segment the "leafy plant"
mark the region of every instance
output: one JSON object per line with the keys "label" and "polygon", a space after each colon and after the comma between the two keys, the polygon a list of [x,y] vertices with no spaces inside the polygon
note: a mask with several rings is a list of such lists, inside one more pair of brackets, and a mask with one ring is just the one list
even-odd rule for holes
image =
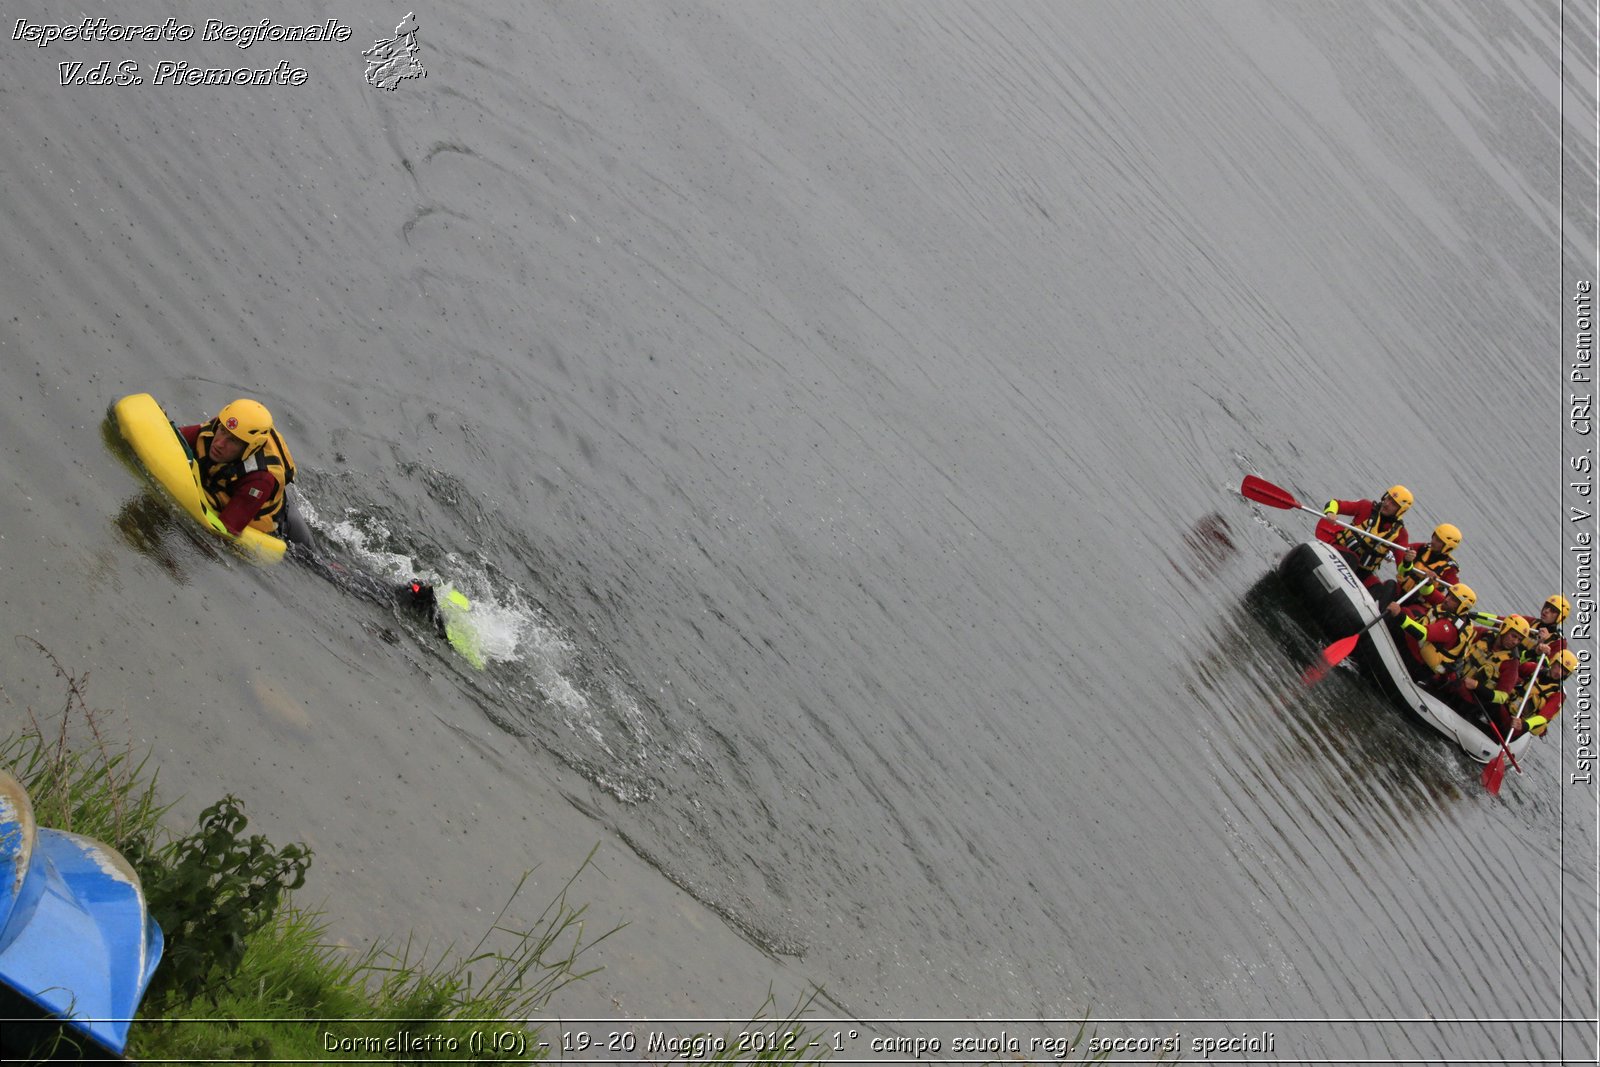
{"label": "leafy plant", "polygon": [[147,995],[152,1001],[186,1003],[207,992],[215,1000],[217,984],[227,982],[243,960],[248,939],[274,919],[284,893],[302,887],[313,853],[301,843],[276,849],[264,835],[242,836],[248,822],[237,798],[230,794],[201,813],[196,831],[158,849],[153,856],[129,855],[130,862],[146,873],[145,890],[149,907],[166,934],[166,952]]}

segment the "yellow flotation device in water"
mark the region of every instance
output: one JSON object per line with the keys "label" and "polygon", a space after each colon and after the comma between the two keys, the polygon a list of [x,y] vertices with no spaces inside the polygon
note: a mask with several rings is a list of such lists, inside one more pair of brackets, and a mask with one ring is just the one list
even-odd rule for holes
{"label": "yellow flotation device in water", "polygon": [[236,537],[229,533],[214,509],[208,504],[200,486],[196,461],[186,442],[160,405],[148,394],[133,394],[114,402],[113,412],[120,431],[148,473],[197,521],[256,562],[266,564],[275,563],[282,559],[287,544],[280,538],[248,526]]}

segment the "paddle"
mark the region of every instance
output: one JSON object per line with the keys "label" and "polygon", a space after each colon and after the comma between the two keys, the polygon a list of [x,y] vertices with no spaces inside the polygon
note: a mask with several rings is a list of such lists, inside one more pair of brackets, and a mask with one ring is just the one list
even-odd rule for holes
{"label": "paddle", "polygon": [[[1309,687],[1321,680],[1332,668],[1351,654],[1357,646],[1361,637],[1385,618],[1385,614],[1381,610],[1377,617],[1352,635],[1342,638],[1323,649],[1319,659],[1308,667],[1302,676],[1302,683]],[[1426,583],[1419,582],[1403,596],[1392,603],[1401,605],[1422,589]]]}
{"label": "paddle", "polygon": [[[1490,715],[1489,724],[1501,746],[1501,750],[1491,762],[1486,765],[1481,778],[1482,783],[1491,795],[1498,795],[1505,772],[1504,765],[1508,758],[1519,775],[1523,773],[1509,749],[1507,739],[1501,733]],[[1520,720],[1545,662],[1545,658],[1542,654],[1537,661],[1535,669],[1528,682],[1524,697],[1512,722]]]}
{"label": "paddle", "polygon": [[[1474,618],[1482,623],[1486,623],[1492,626],[1497,627],[1511,616],[1479,611],[1474,613]],[[1536,635],[1542,625],[1536,620],[1530,620],[1531,631]]]}
{"label": "paddle", "polygon": [[1255,475],[1245,475],[1239,491],[1242,495],[1251,500],[1268,506],[1284,510],[1297,509],[1319,517],[1319,523],[1324,522],[1340,527],[1404,553],[1410,547],[1384,538],[1353,525],[1327,516],[1320,510],[1303,505],[1288,491]]}

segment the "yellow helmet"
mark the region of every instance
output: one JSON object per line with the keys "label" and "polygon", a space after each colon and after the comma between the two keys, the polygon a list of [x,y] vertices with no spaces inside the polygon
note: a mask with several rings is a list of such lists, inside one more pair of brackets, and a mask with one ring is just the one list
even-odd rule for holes
{"label": "yellow helmet", "polygon": [[1447,552],[1452,551],[1458,547],[1462,540],[1462,534],[1459,528],[1452,524],[1442,523],[1435,527],[1433,535],[1439,539]]}
{"label": "yellow helmet", "polygon": [[1558,615],[1558,623],[1566,619],[1570,611],[1570,602],[1563,596],[1559,594],[1553,594],[1545,601],[1543,606],[1554,607]]}
{"label": "yellow helmet", "polygon": [[266,407],[257,401],[242,397],[225,406],[215,418],[218,425],[242,441],[245,445],[243,456],[249,456],[266,444],[273,426],[272,416]]}
{"label": "yellow helmet", "polygon": [[1414,502],[1414,497],[1410,490],[1402,485],[1394,485],[1388,489],[1385,495],[1397,503],[1396,517],[1403,515]]}
{"label": "yellow helmet", "polygon": [[1477,597],[1475,591],[1464,583],[1457,583],[1450,587],[1450,592],[1459,602],[1458,614],[1465,615],[1476,605]]}
{"label": "yellow helmet", "polygon": [[1499,634],[1515,633],[1519,638],[1525,638],[1530,635],[1531,630],[1528,620],[1524,617],[1519,615],[1507,615],[1502,619]]}
{"label": "yellow helmet", "polygon": [[1577,669],[1579,661],[1575,653],[1568,649],[1563,649],[1550,660],[1551,665],[1559,665],[1569,674]]}

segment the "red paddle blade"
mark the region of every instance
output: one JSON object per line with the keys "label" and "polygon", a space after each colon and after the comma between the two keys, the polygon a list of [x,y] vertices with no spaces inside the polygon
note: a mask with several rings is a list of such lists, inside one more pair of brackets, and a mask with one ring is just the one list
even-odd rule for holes
{"label": "red paddle blade", "polygon": [[1505,774],[1506,753],[1503,749],[1495,758],[1486,765],[1482,774],[1482,783],[1491,796],[1498,796]]}
{"label": "red paddle blade", "polygon": [[1251,500],[1272,507],[1282,509],[1293,509],[1299,507],[1299,503],[1292,494],[1280,487],[1255,475],[1245,475],[1240,488],[1240,494]]}
{"label": "red paddle blade", "polygon": [[1324,649],[1317,661],[1307,668],[1302,677],[1303,683],[1308,686],[1313,685],[1322,679],[1333,667],[1347,658],[1355,648],[1362,634],[1358,633],[1335,642]]}

